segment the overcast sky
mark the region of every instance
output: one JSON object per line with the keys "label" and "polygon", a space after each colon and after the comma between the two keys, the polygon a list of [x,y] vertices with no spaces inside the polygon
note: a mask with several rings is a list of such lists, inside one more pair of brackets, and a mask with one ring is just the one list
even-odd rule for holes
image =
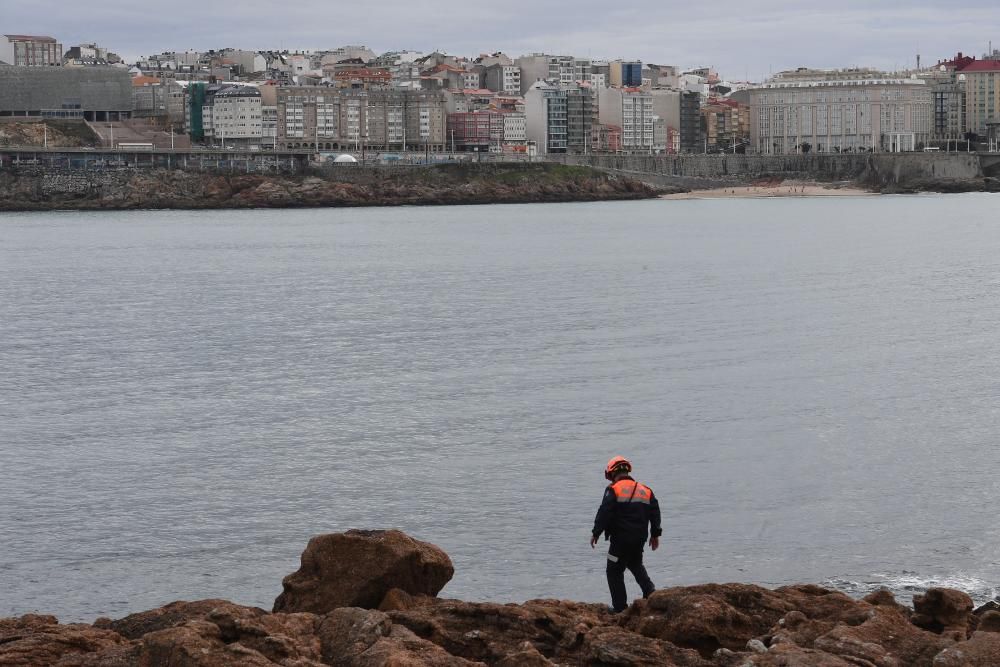
{"label": "overcast sky", "polygon": [[799,66],[824,67],[864,66],[891,69],[913,66],[918,51],[926,64],[961,51],[981,57],[991,39],[1000,47],[1000,2],[996,0],[967,0],[959,5],[940,0],[800,0],[796,1],[746,0],[636,0],[622,5],[606,0],[497,0],[490,2],[457,2],[453,0],[381,0],[377,2],[340,2],[336,0],[245,0],[229,3],[183,0],[158,3],[98,0],[82,3],[60,0],[0,1],[3,33],[48,34],[60,40],[65,47],[93,40],[130,60],[162,51],[232,47],[251,49],[316,49],[363,43],[377,52],[393,49],[440,50],[461,56],[501,50],[513,56],[537,51],[601,58],[631,58],[686,67],[711,65],[727,78],[760,80],[770,73]]}

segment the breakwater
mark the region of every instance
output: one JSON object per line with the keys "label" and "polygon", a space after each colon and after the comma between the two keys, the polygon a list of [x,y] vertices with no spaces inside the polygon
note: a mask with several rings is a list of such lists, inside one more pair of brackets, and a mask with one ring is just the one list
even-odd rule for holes
{"label": "breakwater", "polygon": [[748,184],[761,179],[792,179],[828,182],[848,182],[879,191],[962,190],[988,190],[1000,187],[996,180],[1000,166],[1000,156],[956,153],[942,153],[866,154],[731,155],[571,155],[560,158],[562,163],[589,166],[656,185],[690,188],[706,188]]}
{"label": "breakwater", "polygon": [[119,210],[153,208],[181,208],[185,209],[456,204],[554,202],[651,198],[657,190],[641,182],[588,167],[538,163],[471,164],[392,167],[335,167],[308,170],[301,173],[253,174],[223,171],[187,171],[179,169],[117,168],[96,169],[56,168],[38,165],[19,165],[0,170],[0,210],[49,210],[54,209]]}

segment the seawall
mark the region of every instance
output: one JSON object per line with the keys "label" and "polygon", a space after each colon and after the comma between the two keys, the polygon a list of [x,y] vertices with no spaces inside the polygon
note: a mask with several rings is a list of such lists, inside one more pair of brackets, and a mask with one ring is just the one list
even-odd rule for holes
{"label": "seawall", "polygon": [[915,190],[974,190],[989,189],[994,179],[989,179],[984,172],[984,158],[977,154],[929,153],[883,154],[732,155],[574,155],[557,158],[565,164],[585,165],[640,180],[658,186],[675,186],[689,188],[706,188],[748,184],[761,179],[791,179],[827,182],[849,182],[879,191]]}

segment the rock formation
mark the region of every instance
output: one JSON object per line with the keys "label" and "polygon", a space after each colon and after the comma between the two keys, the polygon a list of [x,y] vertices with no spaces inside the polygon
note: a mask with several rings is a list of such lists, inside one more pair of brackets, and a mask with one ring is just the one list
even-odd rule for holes
{"label": "rock formation", "polygon": [[453,573],[450,559],[438,548],[395,531],[351,531],[313,538],[302,555],[302,568],[287,577],[273,613],[217,599],[176,603],[116,620],[99,618],[94,624],[60,624],[51,616],[28,615],[0,621],[0,667],[219,667],[225,665],[304,667],[334,666],[453,667],[552,667],[556,665],[700,667],[995,667],[1000,664],[1000,604],[992,602],[973,610],[971,598],[959,591],[933,588],[914,599],[915,610],[898,603],[889,591],[878,591],[861,600],[814,585],[787,586],[772,590],[747,584],[709,584],[660,590],[615,616],[603,605],[557,600],[534,600],[519,604],[472,603],[435,597]]}
{"label": "rock formation", "polygon": [[630,179],[610,176],[593,169],[552,164],[472,164],[425,167],[350,167],[319,169],[297,174],[255,174],[154,169],[50,169],[39,166],[25,166],[0,169],[0,211],[69,209],[90,210],[338,207],[591,201],[655,197],[660,191]]}

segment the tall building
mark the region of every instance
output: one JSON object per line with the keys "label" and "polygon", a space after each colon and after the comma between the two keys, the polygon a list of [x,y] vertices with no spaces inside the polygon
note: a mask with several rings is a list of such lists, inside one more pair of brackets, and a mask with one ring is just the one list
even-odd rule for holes
{"label": "tall building", "polygon": [[621,149],[628,151],[652,151],[654,143],[654,123],[653,96],[648,92],[636,87],[626,88],[605,88],[600,92],[599,119],[602,124],[617,126],[621,128]]}
{"label": "tall building", "polygon": [[804,69],[779,74],[761,86],[750,90],[751,150],[763,153],[887,151],[911,151],[930,140],[933,132],[933,93],[927,82],[918,78],[901,78],[871,70],[819,71]]}
{"label": "tall building", "polygon": [[446,132],[445,100],[442,92],[405,89],[337,89],[313,86],[278,87],[277,96],[277,126],[275,144],[277,149],[352,150],[359,151],[369,148],[383,150],[425,150],[436,152],[445,150]]}
{"label": "tall building", "polygon": [[679,102],[679,139],[680,153],[701,153],[705,151],[704,135],[702,127],[700,108],[701,108],[701,95],[694,91],[685,91],[680,93]]}
{"label": "tall building", "polygon": [[986,59],[973,61],[962,68],[959,72],[960,77],[964,75],[965,81],[967,124],[968,130],[983,138],[989,135],[989,126],[1000,123],[1000,59]]}
{"label": "tall building", "polygon": [[53,37],[43,36],[17,35],[3,35],[0,39],[0,61],[9,65],[31,67],[56,66],[62,65],[63,48]]}
{"label": "tall building", "polygon": [[215,93],[212,97],[211,111],[212,123],[212,135],[206,137],[227,146],[260,146],[263,134],[263,119],[261,93],[255,86],[229,86]]}
{"label": "tall building", "polygon": [[555,56],[543,54],[533,54],[528,56],[523,56],[515,60],[515,65],[521,69],[521,93],[525,94],[532,85],[539,81],[550,81],[562,84],[571,84],[577,80],[576,59],[571,56]]}
{"label": "tall building", "polygon": [[484,83],[485,87],[492,91],[507,94],[519,95],[521,92],[521,69],[514,65],[495,64],[485,67]]}
{"label": "tall building", "polygon": [[621,87],[638,87],[642,85],[642,63],[637,61],[628,61],[616,60],[609,63],[609,85]]}
{"label": "tall building", "polygon": [[535,143],[538,152],[542,154],[571,152],[581,153],[590,151],[592,127],[595,123],[595,103],[590,85],[564,84],[540,81],[532,85],[525,96],[525,130],[527,140]]}
{"label": "tall building", "polygon": [[712,152],[745,152],[746,146],[749,141],[750,119],[749,106],[730,99],[711,100],[701,108],[702,124],[707,142],[707,149]]}

